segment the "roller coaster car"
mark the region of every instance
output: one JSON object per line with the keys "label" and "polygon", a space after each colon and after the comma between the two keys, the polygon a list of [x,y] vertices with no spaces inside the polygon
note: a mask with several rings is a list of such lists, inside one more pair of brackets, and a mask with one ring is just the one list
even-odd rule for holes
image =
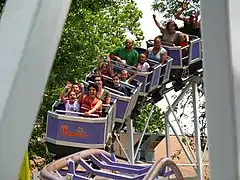
{"label": "roller coaster car", "polygon": [[46,142],[48,151],[56,157],[54,158],[59,158],[76,152],[85,149],[93,148],[97,148],[104,149],[108,140],[109,136],[112,132],[113,122],[115,115],[116,101],[112,101],[110,105],[103,105],[103,117],[99,117],[99,115],[93,114],[87,116],[82,113],[78,112],[69,112],[65,111],[65,107],[63,103],[59,102],[55,103],[52,110],[48,111],[47,118]]}
{"label": "roller coaster car", "polygon": [[[104,87],[102,87],[106,89],[110,92],[112,100],[116,100],[116,111],[114,120],[115,122],[115,127],[116,129],[120,128],[120,127],[128,117],[130,117],[132,111],[137,101],[137,100],[142,84],[137,81],[133,81],[132,84],[127,84],[123,82],[119,82],[128,90],[129,94],[128,96],[125,96],[122,92],[115,90],[111,88],[113,86],[112,82],[112,78],[105,76],[103,76],[104,81],[103,83]],[[93,70],[92,72],[87,75],[86,77],[86,81],[90,82],[93,80],[94,72]]]}
{"label": "roller coaster car", "polygon": [[[153,62],[149,62],[151,69],[149,72],[141,72],[139,71],[134,79],[142,83],[142,84],[139,95],[142,96],[148,95],[148,93],[157,88],[159,84],[159,82],[161,71],[161,65]],[[137,70],[136,67],[125,65],[124,66],[115,61],[112,61],[113,67],[114,72],[121,74],[122,69],[123,70],[127,70],[130,75],[132,76],[136,71]]]}
{"label": "roller coaster car", "polygon": [[[175,80],[181,78],[185,78],[189,76],[190,74],[194,74],[198,71],[196,70],[202,69],[202,43],[201,39],[196,36],[189,35],[189,45],[185,47],[181,48],[180,46],[176,46],[173,44],[165,42],[162,42],[163,46],[168,52],[168,56],[172,57],[173,59],[171,74],[170,78],[171,80]],[[145,43],[147,43],[147,47],[152,47],[153,45],[153,40],[149,40]],[[184,53],[188,52],[187,53],[187,54]]]}
{"label": "roller coaster car", "polygon": [[[137,104],[133,103],[134,110],[130,113],[132,118],[137,117],[135,116],[139,114],[139,109],[144,106],[144,105],[150,101],[153,102],[161,100],[162,97],[160,96],[159,91],[163,84],[166,84],[169,80],[171,69],[171,67],[173,59],[169,57],[166,63],[164,64],[160,64],[160,63],[150,59],[148,59],[148,62],[150,66],[151,67],[149,72],[138,72],[134,79],[137,81],[142,83],[137,101]],[[123,70],[127,70],[131,77],[136,71],[136,67],[131,66],[127,65],[122,65],[117,62],[112,60],[111,63],[112,63],[114,72],[119,73]],[[139,54],[143,53],[147,50],[146,49],[135,47],[135,50],[137,50]],[[136,86],[136,85],[135,81],[131,81],[131,85]]]}
{"label": "roller coaster car", "polygon": [[[169,82],[170,74],[172,66],[173,58],[169,57],[168,56],[167,62],[164,64],[160,64],[160,63],[156,61],[151,59],[147,59],[147,62],[150,64],[153,75],[155,72],[156,76],[158,77],[153,77],[154,81],[151,82],[151,84],[156,81],[158,82],[158,86],[156,86],[148,91],[148,93],[151,92],[160,87],[168,82]],[[144,53],[144,52],[148,50],[143,48],[138,47],[134,47],[135,50],[140,54]],[[159,71],[160,71],[160,75],[158,72],[156,75],[155,70],[156,72],[155,65],[156,67],[160,66]],[[151,86],[153,86],[152,84]]]}

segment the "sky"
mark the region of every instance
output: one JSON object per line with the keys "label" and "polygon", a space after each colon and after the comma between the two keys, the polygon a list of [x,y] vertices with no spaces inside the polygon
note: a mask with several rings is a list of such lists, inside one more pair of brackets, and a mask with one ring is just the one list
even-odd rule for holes
{"label": "sky", "polygon": [[[158,21],[164,20],[162,15],[158,12],[154,12],[151,8],[151,4],[152,4],[154,0],[136,0],[137,5],[142,12],[143,12],[143,16],[140,21],[141,27],[144,33],[144,39],[141,46],[144,48],[146,48],[146,40],[152,39],[158,35],[160,34],[160,32],[158,28],[156,26],[153,20],[152,15],[155,14],[157,18]],[[181,122],[183,122],[183,125],[186,125],[188,134],[189,133],[192,133],[194,129],[193,128],[193,123],[191,122],[191,118],[181,118]],[[167,109],[168,105],[165,99],[163,99],[157,104],[164,112]],[[177,96],[179,93],[180,92],[175,93],[173,90],[173,92],[169,92],[167,95],[171,103],[175,100],[171,97],[176,94]],[[171,114],[169,117],[169,118],[176,129],[179,134],[180,132],[176,122],[174,122],[174,118]],[[186,106],[186,113],[189,114],[193,111],[189,105],[187,108]],[[181,21],[176,21],[176,22],[180,27],[183,23]],[[129,35],[130,37],[134,39],[135,38],[130,36],[132,35]],[[174,132],[170,131],[171,134]],[[179,112],[177,115],[179,116]]]}

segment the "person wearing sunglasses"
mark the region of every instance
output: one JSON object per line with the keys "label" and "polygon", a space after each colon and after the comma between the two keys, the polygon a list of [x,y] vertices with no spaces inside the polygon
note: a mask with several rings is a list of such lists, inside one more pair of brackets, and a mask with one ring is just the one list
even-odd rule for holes
{"label": "person wearing sunglasses", "polygon": [[138,60],[138,53],[133,47],[133,41],[132,39],[128,39],[125,41],[125,45],[124,47],[120,47],[116,49],[112,52],[111,51],[110,55],[109,55],[111,59],[120,62],[122,64],[126,64],[130,66],[134,66],[136,67]]}
{"label": "person wearing sunglasses", "polygon": [[94,82],[97,84],[98,88],[97,95],[98,99],[99,99],[105,104],[110,104],[111,100],[111,97],[109,91],[103,88],[103,77],[99,75],[97,75],[94,78]]}

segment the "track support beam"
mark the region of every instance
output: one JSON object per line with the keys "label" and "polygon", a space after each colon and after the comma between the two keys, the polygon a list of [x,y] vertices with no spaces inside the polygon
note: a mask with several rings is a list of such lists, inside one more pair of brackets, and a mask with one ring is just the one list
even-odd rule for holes
{"label": "track support beam", "polygon": [[239,44],[240,40],[239,31],[239,17],[240,13],[239,9],[240,5],[240,0],[201,0],[201,11],[204,57],[204,82],[206,90],[207,115],[208,125],[208,138],[210,157],[211,180],[235,180],[240,179],[240,109],[240,77]]}
{"label": "track support beam", "polygon": [[71,0],[8,0],[1,18],[0,29],[0,81],[1,86],[0,91],[1,94],[0,109],[0,171],[1,179],[18,179],[18,175],[25,151],[28,145],[28,142],[38,109],[49,74],[51,67],[58,45],[65,20],[67,16]]}

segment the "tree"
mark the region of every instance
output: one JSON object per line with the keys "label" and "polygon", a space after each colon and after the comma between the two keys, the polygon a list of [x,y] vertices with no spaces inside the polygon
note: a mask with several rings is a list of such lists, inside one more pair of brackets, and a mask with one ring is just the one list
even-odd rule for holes
{"label": "tree", "polygon": [[[153,112],[151,118],[150,118],[148,126],[146,130],[146,133],[162,133],[164,129],[164,115],[162,111],[158,106],[154,106]],[[149,103],[141,110],[140,115],[137,116],[135,121],[136,125],[135,126],[135,130],[138,132],[142,132],[149,116],[153,105]]]}
{"label": "tree", "polygon": [[[155,11],[157,11],[163,14],[164,18],[171,18],[175,17],[177,10],[182,7],[182,2],[181,2],[178,0],[154,0],[153,4],[152,5],[152,9]],[[188,15],[194,10],[199,10],[200,8],[200,0],[191,0],[187,1],[190,2],[188,8],[184,11],[184,15]]]}
{"label": "tree", "polygon": [[96,66],[97,62],[97,55],[104,55],[115,49],[116,47],[121,46],[126,37],[125,32],[128,31],[136,37],[136,44],[138,45],[143,38],[143,33],[140,27],[140,23],[139,21],[142,16],[142,12],[137,7],[135,2],[130,0],[89,0],[87,1],[73,0],[71,5],[70,10],[64,29],[53,66],[47,84],[37,118],[36,124],[33,130],[31,139],[29,143],[29,152],[32,159],[36,156],[39,156],[50,160],[48,155],[45,151],[44,135],[46,130],[46,119],[47,111],[50,110],[52,105],[58,98],[62,88],[67,80],[74,82],[78,82],[82,80],[86,74]]}
{"label": "tree", "polygon": [[[201,147],[202,149],[202,152],[205,148],[207,141],[207,129],[206,110],[206,105],[204,89],[204,85],[205,84],[201,83],[199,84],[198,85],[198,94],[199,104],[198,108],[199,112],[199,117],[198,117],[200,125]],[[188,108],[193,108],[192,89],[190,89],[186,94],[182,101],[181,100],[176,109],[179,113],[179,120],[182,125],[186,128],[186,125],[182,122],[180,121],[181,117],[190,118],[193,120],[193,112],[192,112],[189,114],[188,114],[184,111]],[[189,133],[188,134],[189,136],[193,136],[193,134]]]}

